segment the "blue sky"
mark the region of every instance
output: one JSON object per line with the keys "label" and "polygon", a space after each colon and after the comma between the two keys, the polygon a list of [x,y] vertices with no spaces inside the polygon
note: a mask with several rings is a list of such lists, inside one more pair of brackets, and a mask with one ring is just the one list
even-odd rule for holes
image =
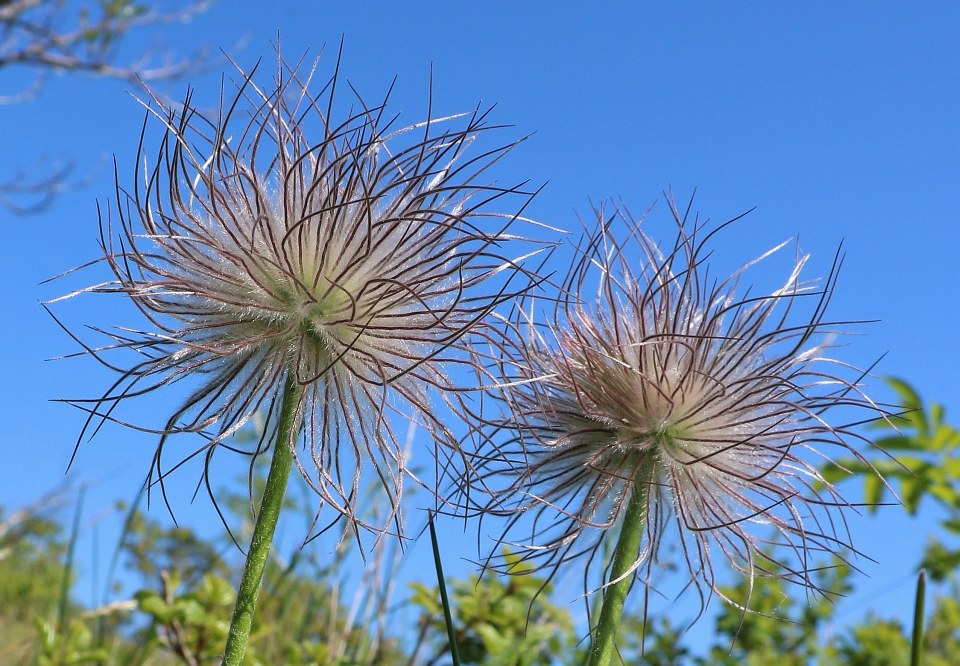
{"label": "blue sky", "polygon": [[[186,25],[171,26],[162,33],[168,47],[185,53],[198,44],[225,49],[244,68],[272,58],[277,37],[287,58],[327,47],[321,70],[329,72],[340,38],[344,39],[343,73],[366,98],[378,99],[396,76],[392,105],[410,123],[423,118],[431,70],[436,114],[496,103],[494,120],[514,125],[515,136],[532,135],[497,172],[502,179],[548,183],[527,214],[552,225],[575,229],[577,211],[587,214],[591,201],[618,198],[643,211],[669,187],[683,200],[697,188],[696,209],[718,222],[755,206],[757,210],[719,239],[714,252],[720,265],[730,269],[793,234],[812,256],[810,275],[825,273],[841,240],[847,256],[832,309],[833,318],[879,320],[860,329],[843,358],[863,367],[886,353],[877,372],[907,378],[927,397],[955,409],[960,357],[954,349],[959,316],[955,249],[960,246],[960,52],[956,37],[960,7],[954,3],[767,3],[511,3],[365,3],[223,2]],[[112,156],[129,179],[143,115],[129,84],[77,76],[51,76],[35,101],[0,108],[0,180],[45,160],[71,159],[89,183],[65,194],[40,215],[19,218],[0,211],[5,237],[0,247],[0,289],[6,312],[0,347],[9,351],[0,380],[0,408],[6,428],[0,477],[0,506],[21,506],[61,483],[81,421],[80,414],[50,399],[99,390],[109,378],[88,362],[43,360],[76,350],[37,303],[63,293],[64,283],[40,284],[43,280],[96,256],[97,202],[113,198]],[[891,509],[857,524],[861,549],[879,561],[858,588],[859,599],[882,611],[913,588],[907,568],[918,560],[923,531]],[[116,497],[131,497],[148,466],[153,442],[117,428],[84,446],[66,481],[90,484],[90,521]],[[57,310],[73,323],[109,322],[110,306],[89,300]],[[188,525],[215,530],[212,514],[202,499],[191,507],[186,493],[177,515]],[[215,104],[223,62],[208,74],[190,78],[201,103]],[[20,90],[32,78],[29,70],[0,70],[0,95]],[[187,81],[162,85],[170,97],[181,97]]]}

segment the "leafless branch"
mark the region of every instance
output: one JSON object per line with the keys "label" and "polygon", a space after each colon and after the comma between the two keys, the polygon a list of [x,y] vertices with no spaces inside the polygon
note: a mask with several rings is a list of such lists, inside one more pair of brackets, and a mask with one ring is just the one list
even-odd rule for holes
{"label": "leafless branch", "polygon": [[[20,67],[34,71],[33,78],[19,90],[5,90],[0,83],[0,105],[22,103],[34,99],[42,88],[50,71],[81,73],[136,82],[170,79],[201,70],[209,60],[206,49],[201,47],[186,55],[177,55],[160,46],[144,48],[129,60],[122,57],[120,46],[129,33],[166,24],[185,22],[209,8],[213,0],[171,0],[167,2],[149,3],[138,0],[81,0],[75,3],[58,0],[0,0],[0,71]],[[73,178],[74,164],[67,159],[29,171],[19,170],[11,176],[0,176],[0,208],[19,215],[32,214],[44,209],[63,191],[84,184]]]}
{"label": "leafless branch", "polygon": [[62,3],[51,0],[0,0],[0,68],[17,65],[32,67],[41,71],[50,70],[93,73],[97,75],[134,81],[146,81],[176,77],[199,68],[206,59],[205,49],[200,49],[188,56],[175,56],[165,50],[147,49],[128,62],[118,61],[118,47],[125,35],[136,29],[186,21],[207,9],[214,0],[195,0],[182,5],[175,3],[169,7],[155,7],[132,0],[104,0],[77,3],[72,10],[65,10]]}
{"label": "leafless branch", "polygon": [[41,165],[39,173],[31,173],[24,170],[17,171],[12,178],[0,183],[0,207],[19,215],[37,214],[51,204],[58,194],[66,190],[82,185],[85,181],[76,181],[71,178],[74,170],[74,163],[66,161],[61,161],[48,166]]}

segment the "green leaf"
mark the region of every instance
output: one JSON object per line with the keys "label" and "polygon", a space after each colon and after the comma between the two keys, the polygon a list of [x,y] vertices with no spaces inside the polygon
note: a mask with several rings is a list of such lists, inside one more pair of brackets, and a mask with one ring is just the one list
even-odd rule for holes
{"label": "green leaf", "polygon": [[919,395],[912,386],[905,381],[901,379],[893,377],[885,377],[884,381],[898,394],[901,399],[903,407],[910,410],[922,410],[922,402]]}
{"label": "green leaf", "polygon": [[960,534],[960,518],[953,518],[945,520],[941,523],[944,528],[951,532],[955,534]]}
{"label": "green leaf", "polygon": [[931,465],[926,459],[912,456],[901,456],[897,458],[898,466],[901,470],[903,476],[913,476],[925,473]]}
{"label": "green leaf", "polygon": [[901,498],[905,509],[912,515],[916,514],[921,499],[929,484],[926,479],[920,476],[912,477],[903,476],[901,479],[900,485],[902,497]]}
{"label": "green leaf", "polygon": [[35,618],[34,623],[37,630],[40,635],[41,642],[45,650],[48,651],[55,645],[57,633],[53,624],[42,618]]}
{"label": "green leaf", "polygon": [[442,612],[441,606],[437,599],[437,593],[435,589],[424,584],[416,582],[413,582],[408,585],[413,590],[413,594],[410,598],[410,602],[423,608],[428,615],[436,615]]}
{"label": "green leaf", "polygon": [[174,607],[177,617],[183,621],[187,626],[193,626],[202,627],[211,619],[206,609],[195,599],[186,597],[175,600]]}
{"label": "green leaf", "polygon": [[876,475],[867,475],[864,479],[864,493],[866,503],[872,507],[879,505],[886,489],[881,479]]}
{"label": "green leaf", "polygon": [[875,441],[875,445],[884,451],[899,451],[910,450],[908,451],[923,450],[926,448],[923,443],[919,441],[915,438],[903,435],[891,436],[881,438]]}
{"label": "green leaf", "polygon": [[140,590],[133,595],[137,601],[139,610],[151,616],[159,624],[166,624],[172,621],[176,615],[174,608],[169,605],[159,594],[151,590]]}
{"label": "green leaf", "polygon": [[935,451],[946,451],[951,450],[960,446],[960,431],[946,424],[938,423],[935,427],[934,433],[930,443],[929,449]]}

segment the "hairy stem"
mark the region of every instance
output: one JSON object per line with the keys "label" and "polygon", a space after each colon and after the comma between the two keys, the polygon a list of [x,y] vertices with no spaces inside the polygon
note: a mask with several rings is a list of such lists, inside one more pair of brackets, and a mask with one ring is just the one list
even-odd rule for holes
{"label": "hairy stem", "polygon": [[588,666],[608,666],[616,650],[615,642],[625,601],[634,576],[626,574],[636,563],[645,526],[649,493],[652,482],[653,461],[650,455],[642,464],[640,474],[631,491],[630,499],[623,518],[620,535],[614,552],[608,585],[605,589],[598,623],[596,627],[590,654]]}
{"label": "hairy stem", "polygon": [[243,572],[226,644],[223,666],[240,666],[246,651],[255,613],[255,609],[260,586],[286,489],[293,458],[291,443],[295,436],[297,408],[303,390],[296,380],[295,372],[290,371],[286,379],[279,418],[279,426],[272,459]]}

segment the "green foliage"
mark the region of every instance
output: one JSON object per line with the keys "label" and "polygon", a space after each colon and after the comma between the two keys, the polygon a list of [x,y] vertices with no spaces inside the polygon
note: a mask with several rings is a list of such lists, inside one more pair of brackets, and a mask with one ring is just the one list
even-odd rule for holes
{"label": "green foliage", "polygon": [[62,666],[78,664],[97,664],[106,663],[110,657],[109,649],[97,641],[91,628],[79,618],[70,619],[63,631],[58,631],[55,625],[41,618],[37,618],[35,622],[39,634],[40,650],[37,661],[38,666]]}
{"label": "green foliage", "polygon": [[[137,608],[148,619],[148,626],[137,634],[145,653],[175,658],[177,663],[219,665],[236,594],[235,582],[240,577],[241,561],[227,561],[220,553],[237,554],[231,541],[216,549],[186,528],[164,527],[135,512],[127,522],[128,531],[123,543],[131,568],[152,585],[136,592]],[[397,640],[376,634],[368,628],[355,626],[337,594],[348,548],[341,548],[327,563],[319,563],[313,554],[298,550],[286,564],[274,557],[269,561],[259,599],[258,613],[244,663],[253,666],[278,664],[348,666],[364,664],[392,666],[406,663]],[[244,516],[250,503],[238,496],[228,495],[223,502]],[[286,508],[291,512],[308,509],[288,497]],[[262,481],[255,479],[254,487],[262,489]]]}
{"label": "green foliage", "polygon": [[[884,502],[899,500],[910,515],[916,515],[923,500],[929,498],[945,511],[946,517],[940,522],[945,531],[955,536],[960,534],[960,430],[946,422],[946,409],[938,403],[925,404],[917,391],[904,380],[887,377],[887,383],[895,392],[902,406],[900,413],[887,419],[878,419],[869,426],[877,433],[876,446],[886,454],[872,459],[842,459],[824,467],[821,471],[827,482],[836,483],[851,475],[863,477],[865,499],[872,513]],[[950,549],[934,538],[926,549],[921,563],[934,582],[943,582],[960,564],[960,549]],[[890,489],[897,489],[899,498],[891,497]],[[876,472],[880,473],[887,482],[882,481]]]}
{"label": "green foliage", "polygon": [[[506,566],[512,573],[506,576],[486,575],[451,581],[455,634],[462,664],[482,664],[486,666],[549,666],[573,649],[573,628],[569,613],[548,601],[551,587],[543,578],[533,575],[517,556],[505,553]],[[423,663],[436,664],[447,652],[446,630],[437,588],[413,582],[411,603],[421,608],[421,634],[436,636],[432,643],[433,656]]]}
{"label": "green foliage", "polygon": [[951,587],[949,594],[942,595],[936,598],[934,608],[928,620],[924,637],[925,666],[948,666],[960,664],[960,590],[955,582]]}
{"label": "green foliage", "polygon": [[[791,596],[786,583],[776,578],[758,578],[752,583],[744,576],[736,584],[720,588],[720,593],[732,602],[721,607],[715,621],[717,644],[710,649],[708,661],[698,660],[697,663],[735,666],[761,666],[774,663],[786,666],[806,666],[823,651],[817,634],[833,613],[832,597],[850,592],[850,568],[836,558],[829,566],[818,568],[813,583],[819,589],[828,591],[829,597],[814,591],[808,592],[806,598]],[[771,561],[764,566],[773,572],[779,570]]]}
{"label": "green foliage", "polygon": [[910,644],[903,627],[899,622],[879,619],[869,614],[866,621],[851,628],[845,635],[841,636],[837,650],[837,663],[852,666],[902,666],[910,663]]}
{"label": "green foliage", "polygon": [[169,576],[169,572],[176,572],[176,582],[190,588],[196,585],[209,573],[228,577],[230,570],[218,550],[196,535],[192,530],[180,527],[166,527],[155,521],[149,520],[142,512],[133,510],[128,518],[122,549],[129,569],[145,580],[152,580],[159,586],[162,576]]}
{"label": "green foliage", "polygon": [[99,0],[97,10],[98,15],[94,19],[91,15],[91,7],[81,6],[78,10],[78,22],[81,30],[80,39],[87,43],[89,49],[103,51],[114,45],[119,39],[127,28],[125,22],[145,16],[149,10],[147,6],[135,3],[130,0]]}
{"label": "green foliage", "polygon": [[19,620],[30,621],[23,611],[25,607],[42,610],[45,614],[55,612],[59,599],[58,586],[64,575],[64,567],[61,560],[67,548],[62,538],[62,529],[57,523],[41,514],[28,510],[17,512],[7,518],[0,508],[0,598],[22,600],[22,604],[0,604],[0,615],[4,620],[4,627],[9,627],[8,622]]}
{"label": "green foliage", "polygon": [[[899,666],[910,663],[910,650],[909,633],[900,622],[877,618],[871,614],[857,624],[849,628],[837,641],[836,660],[828,662],[830,666]],[[940,595],[934,601],[934,607],[927,619],[924,640],[924,666],[954,666],[960,663],[960,589],[953,585],[948,594]]]}
{"label": "green foliage", "polygon": [[6,517],[0,508],[0,628],[0,663],[5,663],[10,655],[35,654],[39,651],[33,643],[36,621],[54,623],[60,602],[60,586],[65,574],[63,560],[66,550],[61,527],[42,512],[29,507]]}
{"label": "green foliage", "polygon": [[960,431],[945,422],[946,409],[938,403],[925,405],[916,390],[905,381],[887,377],[887,383],[896,393],[902,405],[902,411],[897,415],[874,421],[869,427],[880,435],[875,440],[877,447],[888,455],[871,461],[849,458],[839,460],[823,469],[822,473],[828,482],[838,482],[851,474],[863,477],[865,498],[873,512],[882,503],[890,499],[888,487],[874,473],[875,468],[889,483],[899,485],[899,499],[910,514],[915,515],[923,498],[928,497],[942,505],[951,515],[942,525],[954,533],[960,534],[960,458],[957,454],[960,446]]}
{"label": "green foliage", "polygon": [[645,621],[642,616],[634,614],[626,614],[621,623],[618,636],[618,653],[625,664],[645,664],[649,666],[679,666],[692,663],[692,653],[689,647],[682,642],[682,631],[675,628],[667,616]]}
{"label": "green foliage", "polygon": [[[129,576],[136,578],[140,589],[130,598],[88,610],[59,593],[72,578],[72,539],[46,505],[0,515],[0,664],[119,666],[130,665],[219,664],[240,571],[236,548],[226,539],[212,545],[187,528],[165,526],[131,509],[119,551]],[[289,561],[270,559],[246,665],[438,666],[450,664],[445,626],[436,587],[414,582],[409,598],[398,603],[389,599],[390,562],[378,554],[355,583],[363,596],[343,600],[341,590],[352,569],[349,543],[329,554],[310,548],[296,551]],[[622,663],[655,666],[762,666],[879,666],[910,663],[910,632],[898,621],[871,615],[850,623],[835,620],[832,598],[853,593],[849,568],[837,559],[818,568],[813,583],[826,593],[798,594],[798,588],[776,579],[735,578],[719,592],[733,603],[714,605],[712,641],[692,646],[668,616],[644,617],[632,603],[621,624],[616,648]],[[552,586],[508,552],[503,562],[514,570],[511,576],[484,575],[449,580],[455,633],[463,664],[490,666],[581,666],[588,648],[570,612],[551,601]],[[887,473],[912,514],[926,498],[948,512],[942,528],[949,537],[960,523],[956,455],[960,439],[939,405],[925,405],[905,382],[890,380],[908,410],[888,422],[872,424],[888,452],[906,454],[907,469],[885,458],[873,463]],[[920,562],[939,586],[926,616],[923,663],[928,666],[960,665],[960,554],[933,534]],[[876,477],[868,463],[841,460],[841,466],[863,476],[868,497],[877,503],[891,497],[887,487],[866,479]],[[249,501],[236,495],[223,502],[245,516]],[[313,508],[291,499],[284,514],[302,510],[309,519]],[[831,482],[848,475],[837,466],[823,472]]]}
{"label": "green foliage", "polygon": [[923,556],[919,567],[924,569],[932,580],[940,582],[945,581],[954,576],[960,563],[960,550],[949,549],[935,536],[931,536],[924,550]]}
{"label": "green foliage", "polygon": [[205,575],[197,586],[178,596],[172,591],[181,588],[177,573],[169,574],[164,573],[162,590],[142,589],[134,595],[140,611],[148,617],[150,622],[144,636],[151,647],[168,650],[188,664],[216,663],[221,653],[227,630],[229,613],[235,594],[231,583],[212,574]]}

